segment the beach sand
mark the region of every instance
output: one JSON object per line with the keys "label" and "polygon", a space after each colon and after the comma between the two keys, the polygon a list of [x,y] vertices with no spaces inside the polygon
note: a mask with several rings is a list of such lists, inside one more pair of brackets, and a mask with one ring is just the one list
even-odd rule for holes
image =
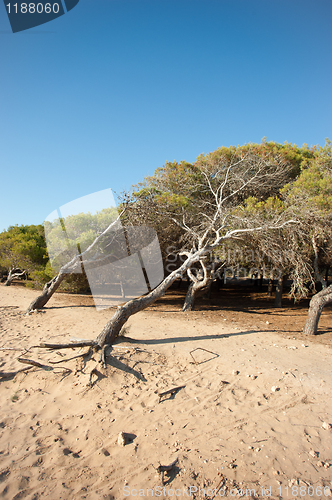
{"label": "beach sand", "polygon": [[[51,351],[35,347],[25,350],[44,341],[67,342],[72,338],[94,339],[112,315],[112,310],[97,312],[90,297],[76,297],[57,293],[43,311],[25,316],[24,311],[38,292],[17,286],[9,287],[0,286],[0,371],[11,372],[27,367],[16,359],[20,356],[37,361],[43,365],[0,381],[0,497],[6,499],[116,499],[141,497],[206,498],[257,498],[326,498],[332,485],[332,419],[332,379],[331,346],[303,336],[273,331],[273,326],[260,318],[243,323],[235,313],[226,315],[222,311],[181,313],[174,307],[152,307],[131,317],[126,328],[126,333],[109,352],[106,370],[99,363],[99,353],[88,352],[88,348]],[[178,458],[169,473],[161,474],[157,467],[170,464]],[[158,393],[182,386],[175,393],[159,397]],[[331,321],[331,310],[324,315],[325,325]]]}

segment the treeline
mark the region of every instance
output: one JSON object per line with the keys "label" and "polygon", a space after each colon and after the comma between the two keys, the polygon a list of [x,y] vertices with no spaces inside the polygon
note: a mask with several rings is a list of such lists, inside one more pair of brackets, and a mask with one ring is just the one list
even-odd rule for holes
{"label": "treeline", "polygon": [[[319,281],[321,288],[327,288],[328,271],[332,260],[332,150],[330,140],[323,146],[308,147],[264,141],[260,144],[249,144],[235,147],[222,147],[211,153],[199,156],[196,162],[167,162],[125,195],[120,206],[124,210],[121,221],[124,226],[148,226],[154,228],[159,237],[166,275],[179,266],[189,256],[198,255],[186,266],[183,275],[190,281],[184,309],[193,309],[196,295],[209,290],[214,280],[232,273],[244,273],[246,269],[255,269],[258,276],[277,280],[277,298],[281,296],[283,284],[287,279],[292,281],[291,294],[296,300],[309,295]],[[28,273],[30,286],[41,286],[53,279],[59,270],[52,259],[53,269],[48,258],[43,226],[15,226],[0,234],[0,273],[9,278],[23,272]],[[107,210],[91,218],[91,214],[80,214],[65,222],[67,227],[73,227],[70,245],[80,253],[82,245],[86,247],[103,228],[101,224],[108,215]],[[77,266],[75,271],[61,277],[61,287],[73,291],[87,291],[89,287],[83,268]],[[53,230],[56,239],[61,232],[60,226]]]}
{"label": "treeline", "polygon": [[[50,280],[55,276],[57,270],[52,267],[49,259],[45,235],[45,229],[43,225],[19,225],[15,226],[10,226],[7,230],[0,233],[0,282],[7,286],[11,285],[14,279],[16,281],[20,280],[26,287],[41,289]],[[62,285],[61,290],[76,293],[80,293],[89,291],[89,285],[84,272],[82,274],[70,275]]]}

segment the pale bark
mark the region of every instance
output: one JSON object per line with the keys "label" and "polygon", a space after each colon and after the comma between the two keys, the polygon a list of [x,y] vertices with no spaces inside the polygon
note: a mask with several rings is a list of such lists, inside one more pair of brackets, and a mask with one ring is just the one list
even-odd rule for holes
{"label": "pale bark", "polygon": [[326,305],[332,303],[332,284],[326,288],[324,288],[319,292],[313,296],[310,302],[307,318],[303,332],[304,334],[311,335],[316,335],[317,333],[319,320],[323,309]]}
{"label": "pale bark", "polygon": [[181,277],[184,272],[194,263],[198,261],[203,252],[201,251],[190,257],[176,270],[169,275],[153,290],[145,296],[133,299],[118,307],[115,313],[105,326],[102,331],[96,339],[96,343],[99,347],[103,347],[106,344],[112,344],[120,332],[121,329],[128,319],[131,316],[153,304],[156,300],[164,295],[167,290],[177,278]]}
{"label": "pale bark", "polygon": [[194,310],[195,300],[199,294],[201,295],[208,284],[209,280],[209,276],[204,262],[201,262],[202,269],[197,275],[197,277],[193,274],[190,268],[187,271],[188,276],[191,281],[188,288],[184,303],[182,310],[184,312]]}
{"label": "pale bark", "polygon": [[4,284],[4,286],[10,286],[13,280],[14,279],[22,276],[26,274],[26,271],[22,271],[19,269],[15,268],[10,270],[6,281]]}
{"label": "pale bark", "polygon": [[67,275],[59,273],[59,274],[55,276],[52,280],[45,284],[42,294],[32,301],[27,309],[26,314],[34,310],[41,309],[49,300],[55,292],[59,287],[62,282]]}
{"label": "pale bark", "polygon": [[202,295],[207,294],[210,296],[211,287],[213,282],[216,277],[216,269],[219,271],[220,268],[224,266],[224,263],[220,264],[219,262],[213,262],[210,268],[208,269],[204,262],[200,261],[201,267],[202,265],[202,270],[198,273],[197,277],[193,274],[190,268],[187,271],[188,276],[191,281],[188,288],[184,303],[182,310],[183,312],[190,311],[194,310],[195,302],[196,298]]}
{"label": "pale bark", "polygon": [[192,311],[194,309],[195,303],[196,298],[203,293],[206,286],[203,282],[204,281],[198,281],[194,283],[192,282],[191,282],[188,288],[184,303],[182,310],[184,312],[188,311]]}
{"label": "pale bark", "polygon": [[[124,209],[119,215],[116,220],[111,223],[103,232],[99,234],[90,246],[83,252],[73,257],[73,259],[62,267],[57,275],[45,285],[42,294],[32,301],[27,309],[26,314],[34,310],[44,307],[65,278],[67,276],[81,270],[81,265],[83,257],[88,254],[103,236],[113,227],[117,224],[124,211]],[[104,257],[99,259],[92,259],[85,264],[85,268],[90,267],[96,267],[105,264],[110,257]]]}

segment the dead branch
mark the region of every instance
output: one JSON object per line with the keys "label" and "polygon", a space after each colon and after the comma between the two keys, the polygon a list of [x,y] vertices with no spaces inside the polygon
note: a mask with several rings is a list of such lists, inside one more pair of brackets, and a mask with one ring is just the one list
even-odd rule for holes
{"label": "dead branch", "polygon": [[16,359],[20,362],[42,368],[46,367],[48,365],[41,364],[41,363],[30,359],[22,358],[20,358],[20,357]]}
{"label": "dead branch", "polygon": [[80,347],[86,347],[88,346],[93,347],[97,347],[98,349],[98,345],[96,341],[92,340],[87,340],[85,341],[73,342],[65,344],[42,343],[33,347],[53,349],[62,349]]}
{"label": "dead branch", "polygon": [[169,394],[172,395],[177,392],[181,389],[185,387],[185,385],[181,386],[179,386],[160,393],[158,391],[159,400],[158,402],[159,404],[164,396]]}
{"label": "dead branch", "polygon": [[69,361],[82,357],[88,356],[91,352],[91,347],[89,350],[75,356],[73,356],[69,358],[62,358],[61,360],[55,361],[47,361],[51,364],[60,364],[60,363]]}

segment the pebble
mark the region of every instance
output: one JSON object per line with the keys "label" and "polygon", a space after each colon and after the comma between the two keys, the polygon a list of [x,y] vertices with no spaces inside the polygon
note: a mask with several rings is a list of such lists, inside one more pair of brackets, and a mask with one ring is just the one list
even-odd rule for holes
{"label": "pebble", "polygon": [[310,450],[309,455],[314,458],[318,457],[319,455],[319,453],[313,450]]}
{"label": "pebble", "polygon": [[117,441],[119,446],[125,446],[126,442],[126,441],[125,437],[124,432],[120,432],[118,438],[118,440]]}

